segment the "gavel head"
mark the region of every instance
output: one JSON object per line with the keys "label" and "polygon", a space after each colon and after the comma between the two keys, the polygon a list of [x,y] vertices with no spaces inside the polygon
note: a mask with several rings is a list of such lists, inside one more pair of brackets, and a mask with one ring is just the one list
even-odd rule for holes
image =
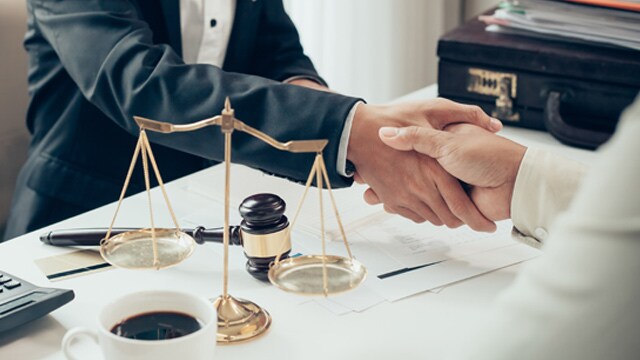
{"label": "gavel head", "polygon": [[243,219],[240,225],[242,244],[245,254],[248,259],[246,266],[247,271],[256,278],[263,281],[268,281],[268,272],[271,264],[280,253],[282,259],[287,259],[291,250],[291,245],[288,228],[290,223],[284,214],[286,207],[284,200],[275,194],[262,193],[250,196],[243,200],[239,207],[240,214]]}

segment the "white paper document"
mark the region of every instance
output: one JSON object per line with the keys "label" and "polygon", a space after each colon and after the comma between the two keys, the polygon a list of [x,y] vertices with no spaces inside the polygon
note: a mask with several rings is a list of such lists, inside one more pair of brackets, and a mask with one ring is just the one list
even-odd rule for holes
{"label": "white paper document", "polygon": [[363,229],[359,229],[349,237],[352,245],[354,255],[367,266],[369,273],[364,285],[389,301],[395,301],[414,294],[434,289],[475,276],[534,258],[539,255],[540,251],[515,241],[510,237],[512,225],[510,221],[499,222],[497,232],[488,234],[475,232],[466,227],[451,229],[425,224],[416,224],[401,218],[395,217]]}
{"label": "white paper document", "polygon": [[[436,290],[446,285],[530,259],[539,255],[540,251],[514,241],[510,236],[512,225],[510,221],[499,222],[496,233],[478,233],[465,226],[458,229],[450,229],[429,224],[416,224],[400,217],[387,215],[378,208],[367,205],[361,198],[361,189],[352,188],[335,191],[338,208],[346,226],[347,241],[355,258],[364,264],[368,272],[366,280],[356,289],[345,294],[311,300],[320,306],[337,315],[353,312],[360,312],[386,301],[395,301],[411,295],[430,290]],[[231,224],[239,224],[241,219],[236,209],[244,197],[261,192],[271,192],[279,195],[289,204],[286,213],[291,222],[304,187],[280,178],[272,177],[236,164],[232,169]],[[219,166],[202,172],[192,177],[185,190],[212,199],[210,205],[194,211],[181,219],[181,223],[190,226],[216,227],[215,220],[221,218],[223,189],[223,167]],[[306,204],[292,232],[292,255],[299,254],[317,255],[322,253],[322,243],[319,223],[318,190],[312,187],[309,192]],[[326,254],[348,257],[343,240],[339,233],[333,212],[325,195],[325,217],[328,231],[335,235],[327,237]],[[300,297],[298,304],[309,303],[308,298]],[[329,241],[331,237],[340,241]]]}
{"label": "white paper document", "polygon": [[356,233],[383,251],[406,267],[413,267],[454,258],[461,257],[495,248],[512,245],[513,241],[509,236],[512,227],[511,222],[499,222],[497,231],[493,233],[484,233],[476,232],[465,226],[457,229],[450,229],[446,227],[438,227],[428,224],[416,224],[399,217],[391,217],[374,225],[356,229]]}
{"label": "white paper document", "polygon": [[509,246],[494,249],[460,258],[454,258],[429,266],[399,273],[383,278],[373,276],[365,285],[390,301],[395,301],[424,291],[433,289],[518,263],[537,257],[540,253],[538,250],[523,244],[515,243]]}

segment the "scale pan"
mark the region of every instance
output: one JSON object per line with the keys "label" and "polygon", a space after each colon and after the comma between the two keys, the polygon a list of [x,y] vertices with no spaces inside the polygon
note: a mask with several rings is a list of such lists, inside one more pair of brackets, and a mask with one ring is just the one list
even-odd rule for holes
{"label": "scale pan", "polygon": [[109,263],[117,267],[131,269],[159,269],[169,267],[179,263],[189,257],[193,251],[195,246],[195,242],[193,238],[180,230],[174,229],[155,229],[155,235],[157,247],[157,262],[154,256],[152,229],[141,229],[123,233],[116,235],[101,243],[100,252],[103,258]]}
{"label": "scale pan", "polygon": [[[365,267],[357,260],[343,257],[330,255],[324,256],[324,263],[322,255],[307,255],[287,259],[273,265],[268,274],[270,282],[282,290],[303,295],[328,295],[340,293],[353,289],[363,282],[367,272]],[[326,265],[327,285],[325,290],[323,278],[323,269]]]}

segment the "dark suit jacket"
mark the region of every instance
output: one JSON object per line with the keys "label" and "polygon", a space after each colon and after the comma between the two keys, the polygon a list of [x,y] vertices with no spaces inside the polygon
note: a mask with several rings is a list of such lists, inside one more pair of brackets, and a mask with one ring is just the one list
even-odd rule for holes
{"label": "dark suit jacket", "polygon": [[[118,199],[139,131],[132,119],[134,115],[176,123],[188,123],[219,114],[226,96],[230,97],[238,118],[282,141],[325,138],[331,140],[324,153],[333,186],[347,186],[351,182],[335,173],[338,147],[344,121],[357,99],[307,89],[280,83],[285,79],[297,75],[318,76],[312,64],[302,51],[297,32],[279,0],[237,0],[236,14],[223,69],[208,65],[185,65],[181,58],[179,0],[28,0],[28,30],[24,44],[29,54],[29,103],[27,124],[32,136],[28,159],[19,176],[6,235],[9,238]],[[218,128],[207,128],[195,132],[166,135],[148,133],[163,177],[167,181],[196,171],[223,158],[223,138]],[[242,133],[233,134],[233,161],[297,180],[306,178],[314,156],[281,152]],[[130,193],[144,190],[143,179],[139,169],[132,181]]]}

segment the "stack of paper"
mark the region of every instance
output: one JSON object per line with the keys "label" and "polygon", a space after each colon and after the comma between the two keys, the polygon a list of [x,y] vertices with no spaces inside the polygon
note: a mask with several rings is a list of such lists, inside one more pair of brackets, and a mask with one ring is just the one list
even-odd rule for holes
{"label": "stack of paper", "polygon": [[491,31],[584,42],[595,42],[625,47],[640,50],[640,0],[580,0],[558,1],[532,0],[511,0],[502,2],[493,15],[480,17],[488,26],[486,31]]}
{"label": "stack of paper", "polygon": [[[341,295],[310,300],[304,299],[300,303],[312,301],[338,315],[363,311],[383,302],[394,301],[425,291],[432,291],[446,285],[524,261],[538,256],[540,251],[514,241],[510,235],[512,225],[510,221],[499,222],[498,231],[492,234],[478,233],[466,227],[451,229],[425,224],[416,224],[400,217],[386,214],[378,207],[370,207],[361,198],[362,188],[338,190],[335,195],[339,210],[345,221],[347,236],[353,255],[368,268],[367,280],[356,289]],[[291,219],[304,187],[239,165],[234,165],[232,172],[232,206],[236,207],[245,196],[264,191],[278,194],[288,202],[287,216]],[[196,193],[214,200],[209,206],[195,211],[182,218],[180,223],[187,226],[203,225],[208,227],[221,226],[213,220],[221,218],[224,172],[223,166],[218,166],[204,171],[191,177],[184,190],[191,194]],[[322,254],[318,218],[318,190],[313,187],[299,220],[292,232],[292,254]],[[331,241],[326,244],[327,254],[348,256],[342,241]],[[328,220],[333,217],[333,211],[326,211],[328,230],[341,240],[336,223]],[[236,225],[241,220],[236,211],[232,211],[231,222]]]}

